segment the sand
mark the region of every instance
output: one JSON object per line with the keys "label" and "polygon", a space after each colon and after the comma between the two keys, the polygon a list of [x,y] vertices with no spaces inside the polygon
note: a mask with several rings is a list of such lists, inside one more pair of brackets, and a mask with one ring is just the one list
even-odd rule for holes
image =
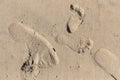
{"label": "sand", "polygon": [[120,30],[119,23],[120,19],[119,15],[120,13],[119,9],[120,5],[120,1],[118,0],[60,0],[4,0],[0,0],[0,58],[0,80],[120,80],[120,43],[119,45],[120,39]]}

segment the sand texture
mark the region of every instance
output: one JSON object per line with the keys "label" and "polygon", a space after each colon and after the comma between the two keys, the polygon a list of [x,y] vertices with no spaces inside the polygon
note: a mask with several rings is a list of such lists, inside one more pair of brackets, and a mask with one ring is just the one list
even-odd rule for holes
{"label": "sand texture", "polygon": [[0,80],[120,80],[120,23],[120,0],[0,0]]}

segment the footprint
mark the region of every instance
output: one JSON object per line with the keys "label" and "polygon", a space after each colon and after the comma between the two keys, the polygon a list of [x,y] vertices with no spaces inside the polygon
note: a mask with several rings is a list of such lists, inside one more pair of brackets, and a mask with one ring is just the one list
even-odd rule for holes
{"label": "footprint", "polygon": [[93,46],[93,41],[90,39],[84,39],[80,38],[82,39],[77,39],[70,36],[64,35],[58,35],[57,37],[56,35],[55,41],[60,44],[68,46],[69,48],[78,53],[85,53],[86,50],[91,50]]}
{"label": "footprint", "polygon": [[32,29],[31,29],[24,25],[20,23],[14,23],[10,25],[8,29],[11,37],[12,37],[12,39],[18,42],[26,44],[26,47],[28,51],[28,55],[29,55],[27,59],[25,61],[21,67],[21,76],[23,80],[36,80],[37,76],[42,68],[48,68],[56,65],[59,64],[59,60],[54,47],[50,44],[48,40],[46,39],[41,35],[36,32]]}
{"label": "footprint", "polygon": [[[84,10],[80,7],[78,6],[80,5],[72,4],[71,3],[70,8],[73,13],[70,17],[67,23],[67,30],[70,34],[71,33],[75,32],[80,25],[81,24],[82,24],[84,16],[85,16]],[[77,14],[76,15],[76,13],[77,13]]]}
{"label": "footprint", "polygon": [[103,48],[100,49],[95,53],[94,58],[95,61],[100,68],[101,68],[108,74],[116,80],[120,80],[120,65],[119,60],[116,55],[115,55],[108,50]]}
{"label": "footprint", "polygon": [[80,24],[82,21],[83,20],[78,19],[80,18],[74,15],[71,15],[67,23],[67,30],[70,34],[71,33],[75,32],[78,28]]}

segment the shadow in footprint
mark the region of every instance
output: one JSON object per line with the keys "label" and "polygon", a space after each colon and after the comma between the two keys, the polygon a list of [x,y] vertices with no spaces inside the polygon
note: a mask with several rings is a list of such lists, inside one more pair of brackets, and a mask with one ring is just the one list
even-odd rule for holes
{"label": "shadow in footprint", "polygon": [[66,28],[68,33],[71,33],[70,29],[68,23]]}

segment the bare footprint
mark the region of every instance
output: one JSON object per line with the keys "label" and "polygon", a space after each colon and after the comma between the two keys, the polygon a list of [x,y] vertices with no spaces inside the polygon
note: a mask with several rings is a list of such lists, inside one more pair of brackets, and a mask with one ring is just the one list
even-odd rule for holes
{"label": "bare footprint", "polygon": [[85,16],[84,10],[80,7],[78,6],[80,5],[72,4],[71,3],[70,8],[73,13],[70,17],[67,23],[67,30],[70,34],[71,33],[75,32],[80,25],[81,24],[82,24],[84,16]]}
{"label": "bare footprint", "polygon": [[115,55],[108,50],[103,48],[100,49],[95,53],[94,58],[95,61],[100,68],[101,68],[108,74],[116,80],[120,80],[120,65],[119,60],[116,55]]}
{"label": "bare footprint", "polygon": [[29,55],[27,59],[25,61],[21,67],[21,75],[23,76],[21,76],[23,80],[36,80],[36,78],[40,71],[40,69],[45,68],[51,67],[57,65],[55,64],[59,64],[59,60],[54,47],[48,42],[49,41],[44,38],[44,37],[33,30],[27,27],[20,23],[14,23],[10,25],[8,29],[10,34],[12,38],[13,39],[18,42],[22,42],[22,43],[26,44],[26,47],[28,51],[28,55]]}
{"label": "bare footprint", "polygon": [[91,50],[93,46],[93,41],[90,39],[84,39],[80,38],[82,39],[77,39],[70,36],[64,35],[58,35],[57,37],[56,35],[55,41],[60,44],[68,46],[69,48],[78,53],[83,53],[87,50]]}

